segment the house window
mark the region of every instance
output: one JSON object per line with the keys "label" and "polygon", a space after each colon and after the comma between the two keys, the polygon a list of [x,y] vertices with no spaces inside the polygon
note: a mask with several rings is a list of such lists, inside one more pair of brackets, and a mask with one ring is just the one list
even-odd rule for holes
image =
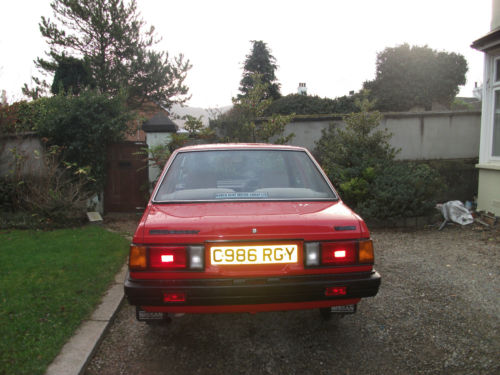
{"label": "house window", "polygon": [[495,62],[495,82],[500,82],[500,59],[496,59]]}
{"label": "house window", "polygon": [[490,108],[492,109],[493,113],[488,116],[490,123],[488,132],[491,138],[489,157],[495,159],[500,158],[500,56],[492,57],[493,69],[492,76],[494,79],[491,85],[491,94],[492,96],[489,102],[492,103]]}
{"label": "house window", "polygon": [[493,131],[492,137],[492,156],[496,157],[500,157],[500,90],[495,90],[494,107]]}

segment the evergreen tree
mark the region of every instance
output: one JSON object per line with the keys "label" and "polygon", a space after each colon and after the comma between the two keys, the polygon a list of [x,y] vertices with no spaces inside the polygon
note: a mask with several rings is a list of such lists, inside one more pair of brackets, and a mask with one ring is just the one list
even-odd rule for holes
{"label": "evergreen tree", "polygon": [[[136,1],[125,2],[121,0],[54,0],[51,4],[55,20],[42,17],[39,29],[49,44],[48,59],[38,58],[35,62],[38,68],[46,74],[54,74],[65,55],[84,59],[88,65],[93,82],[100,92],[115,95],[119,93],[121,89],[126,88],[129,94],[129,104],[139,104],[147,100],[156,102],[168,108],[174,103],[184,103],[187,99],[188,88],[184,84],[187,72],[191,66],[184,58],[182,54],[171,60],[167,52],[156,52],[150,48],[160,41],[155,36],[154,27],[144,30],[146,26],[137,9]],[[37,86],[32,89],[25,86],[22,92],[33,97],[39,96],[49,85],[44,81],[34,77]]]}
{"label": "evergreen tree", "polygon": [[294,137],[293,132],[285,136],[285,127],[293,120],[294,114],[286,115],[274,114],[268,118],[263,118],[265,112],[273,100],[266,96],[268,92],[268,84],[263,82],[261,75],[256,74],[251,78],[255,84],[249,91],[248,95],[237,98],[233,98],[233,108],[229,111],[221,115],[216,119],[210,119],[210,127],[215,130],[221,136],[221,140],[229,142],[262,142],[267,143],[272,142],[278,144],[285,144]]}
{"label": "evergreen tree", "polygon": [[55,71],[53,82],[51,88],[51,92],[54,94],[58,94],[62,90],[65,92],[70,92],[77,95],[82,89],[92,86],[92,82],[91,73],[86,63],[82,60],[71,57],[67,57],[63,55],[61,59],[58,61],[58,65]]}
{"label": "evergreen tree", "polygon": [[277,67],[275,58],[271,53],[266,43],[262,41],[256,41],[252,41],[252,50],[250,54],[246,56],[246,60],[244,66],[243,77],[240,83],[240,87],[239,89],[242,94],[238,95],[239,98],[247,96],[257,84],[255,77],[259,77],[261,83],[267,86],[266,92],[264,94],[264,99],[270,99],[274,100],[281,97],[280,89],[280,85],[277,81],[275,74]]}
{"label": "evergreen tree", "polygon": [[377,54],[376,75],[375,81],[365,82],[364,87],[370,91],[371,99],[375,99],[377,109],[384,111],[406,111],[416,106],[430,110],[434,101],[448,107],[449,107],[459,90],[459,85],[463,85],[466,81],[467,63],[464,57],[460,54],[435,51],[426,46],[410,46],[406,44],[392,48],[388,48]]}

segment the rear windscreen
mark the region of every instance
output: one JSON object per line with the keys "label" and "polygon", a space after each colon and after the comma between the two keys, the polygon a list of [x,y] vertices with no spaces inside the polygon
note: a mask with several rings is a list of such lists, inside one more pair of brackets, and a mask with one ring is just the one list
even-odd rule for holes
{"label": "rear windscreen", "polygon": [[335,194],[308,154],[302,151],[284,150],[258,150],[218,150],[181,152],[175,157],[162,181],[154,199],[155,202],[181,201],[216,201],[239,200],[327,200],[336,199]]}

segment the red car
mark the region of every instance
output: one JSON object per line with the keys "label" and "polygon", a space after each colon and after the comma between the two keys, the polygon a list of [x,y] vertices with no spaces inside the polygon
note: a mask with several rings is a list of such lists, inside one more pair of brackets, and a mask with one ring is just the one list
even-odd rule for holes
{"label": "red car", "polygon": [[146,321],[168,319],[168,313],[190,313],[257,312],[308,309],[319,308],[324,317],[354,313],[361,298],[377,295],[381,279],[373,268],[374,256],[370,234],[363,220],[344,205],[321,168],[305,148],[262,144],[220,144],[185,147],[174,152],[167,163],[136,231],[130,249],[129,270],[124,289],[129,302],[137,307],[137,320]]}

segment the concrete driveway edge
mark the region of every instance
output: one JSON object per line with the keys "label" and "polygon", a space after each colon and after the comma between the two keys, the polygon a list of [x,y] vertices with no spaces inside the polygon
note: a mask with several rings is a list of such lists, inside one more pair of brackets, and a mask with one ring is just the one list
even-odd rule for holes
{"label": "concrete driveway edge", "polygon": [[104,296],[100,304],[88,320],[84,321],[77,330],[73,336],[63,347],[60,353],[49,366],[45,374],[48,375],[71,375],[82,374],[107,329],[114,318],[117,311],[124,297],[123,290],[123,285],[127,269],[126,263],[115,277],[113,283]]}

